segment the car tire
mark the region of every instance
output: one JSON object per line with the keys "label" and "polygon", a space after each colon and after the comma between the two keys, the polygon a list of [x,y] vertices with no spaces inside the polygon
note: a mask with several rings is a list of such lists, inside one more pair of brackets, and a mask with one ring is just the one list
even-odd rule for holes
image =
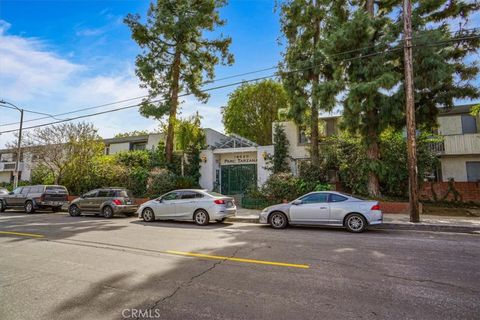
{"label": "car tire", "polygon": [[57,206],[56,207],[52,207],[52,212],[57,213],[55,212],[60,212],[61,211],[61,207]]}
{"label": "car tire", "polygon": [[68,211],[70,215],[70,216],[75,217],[79,216],[81,215],[81,211],[78,207],[78,206],[74,204],[69,206]]}
{"label": "car tire", "polygon": [[142,217],[145,222],[153,222],[155,220],[155,216],[153,210],[150,208],[145,208],[142,212]]}
{"label": "car tire", "polygon": [[216,219],[216,222],[221,223],[222,223],[228,218],[222,218],[220,219]]}
{"label": "car tire", "polygon": [[24,207],[25,211],[27,214],[31,214],[35,212],[35,209],[32,201],[26,201]]}
{"label": "car tire", "polygon": [[3,201],[1,199],[0,202],[0,212],[4,212],[6,209],[6,208]]}
{"label": "car tire", "polygon": [[273,212],[269,217],[269,223],[272,228],[277,229],[282,229],[286,228],[288,224],[288,220],[285,214],[281,212]]}
{"label": "car tire", "polygon": [[367,227],[367,223],[365,219],[361,214],[354,213],[347,216],[344,224],[348,231],[355,233],[359,233],[364,231]]}
{"label": "car tire", "polygon": [[208,212],[202,209],[195,211],[193,218],[194,218],[194,222],[198,225],[205,226],[203,225],[208,225],[210,220],[208,213]]}
{"label": "car tire", "polygon": [[114,213],[112,207],[108,205],[107,205],[103,207],[102,212],[103,217],[109,219],[113,217],[114,215]]}

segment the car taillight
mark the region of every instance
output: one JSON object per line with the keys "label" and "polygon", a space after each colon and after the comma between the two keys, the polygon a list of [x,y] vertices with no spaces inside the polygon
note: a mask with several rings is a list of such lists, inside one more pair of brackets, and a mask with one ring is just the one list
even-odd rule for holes
{"label": "car taillight", "polygon": [[380,207],[380,205],[378,204],[374,205],[373,205],[370,210],[381,210]]}
{"label": "car taillight", "polygon": [[218,199],[213,201],[215,202],[213,203],[218,204],[225,204],[225,201],[220,199]]}
{"label": "car taillight", "polygon": [[122,203],[122,201],[118,199],[114,199],[112,202],[116,205],[121,205]]}

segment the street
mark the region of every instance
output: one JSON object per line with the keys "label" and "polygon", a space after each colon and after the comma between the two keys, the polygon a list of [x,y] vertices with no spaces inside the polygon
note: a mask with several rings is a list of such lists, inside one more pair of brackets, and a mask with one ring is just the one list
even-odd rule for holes
{"label": "street", "polygon": [[135,217],[106,219],[92,216],[71,217],[64,213],[38,213],[30,215],[20,212],[5,212],[0,215],[0,319],[121,319],[128,318],[191,319],[428,319],[477,319],[480,312],[480,235],[386,230],[370,230],[361,234],[352,234],[342,229],[297,227],[278,231],[257,224],[237,223],[213,224],[203,227],[183,222],[158,222],[147,224]]}

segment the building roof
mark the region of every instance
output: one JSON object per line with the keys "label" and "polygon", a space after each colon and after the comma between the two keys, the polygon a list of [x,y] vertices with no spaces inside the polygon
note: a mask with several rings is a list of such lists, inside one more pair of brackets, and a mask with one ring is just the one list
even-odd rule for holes
{"label": "building roof", "polygon": [[468,114],[470,113],[473,106],[478,105],[476,104],[466,104],[468,105],[463,105],[455,106],[451,108],[439,108],[439,116],[459,115],[460,114]]}
{"label": "building roof", "polygon": [[125,137],[111,138],[105,139],[102,141],[106,144],[122,143],[131,142],[144,142],[148,141],[148,139],[149,135],[141,135],[139,136],[131,136]]}

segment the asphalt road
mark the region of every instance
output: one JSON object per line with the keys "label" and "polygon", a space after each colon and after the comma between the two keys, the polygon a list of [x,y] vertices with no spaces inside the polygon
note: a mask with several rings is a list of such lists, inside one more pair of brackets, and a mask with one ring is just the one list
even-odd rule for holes
{"label": "asphalt road", "polygon": [[340,229],[316,228],[291,228],[279,231],[255,224],[213,224],[202,228],[191,223],[169,222],[144,223],[135,218],[70,217],[63,214],[33,214],[7,212],[0,215],[0,319],[128,319],[136,316],[163,319],[478,319],[480,312],[480,235],[382,230],[369,231],[362,234],[352,234]]}

